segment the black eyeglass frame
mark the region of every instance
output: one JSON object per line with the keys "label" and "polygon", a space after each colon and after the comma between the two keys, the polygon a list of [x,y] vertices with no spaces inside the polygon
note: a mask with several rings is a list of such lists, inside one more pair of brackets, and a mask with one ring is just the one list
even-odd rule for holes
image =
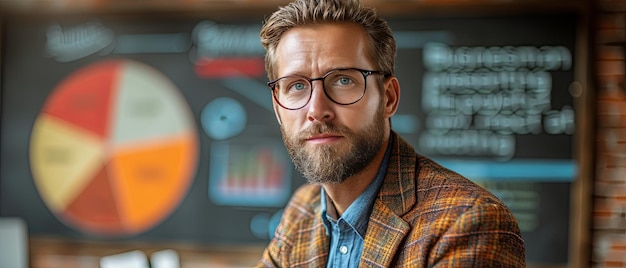
{"label": "black eyeglass frame", "polygon": [[[303,108],[309,103],[312,96],[313,91],[312,82],[318,80],[322,80],[322,88],[324,92],[328,99],[337,104],[342,105],[350,105],[355,103],[361,100],[365,94],[367,87],[367,76],[374,74],[382,74],[385,78],[391,75],[390,74],[382,71],[371,70],[367,70],[356,68],[338,68],[329,71],[321,77],[314,78],[310,78],[305,76],[299,75],[290,75],[281,77],[267,83],[269,88],[272,93],[273,97],[280,106],[285,109],[290,110],[298,110]],[[339,71],[345,71],[347,70],[357,70],[363,75],[364,79],[364,88],[362,93],[360,97],[356,100],[352,102],[348,103],[341,103],[334,100],[328,93],[325,86],[324,79],[333,73]],[[282,79],[287,77],[299,77],[303,78],[308,81],[311,86],[311,90],[308,98],[306,102],[301,106],[297,108],[290,108],[286,107],[277,99],[275,87],[277,82]]]}

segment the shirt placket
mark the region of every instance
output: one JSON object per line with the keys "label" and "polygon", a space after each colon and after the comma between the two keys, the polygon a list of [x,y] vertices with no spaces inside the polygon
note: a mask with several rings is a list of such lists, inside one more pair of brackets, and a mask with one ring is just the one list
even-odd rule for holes
{"label": "shirt placket", "polygon": [[335,225],[333,232],[333,236],[337,238],[336,248],[333,250],[337,251],[335,253],[334,267],[344,267],[355,266],[354,264],[350,264],[351,255],[354,247],[354,238],[353,229],[341,218]]}

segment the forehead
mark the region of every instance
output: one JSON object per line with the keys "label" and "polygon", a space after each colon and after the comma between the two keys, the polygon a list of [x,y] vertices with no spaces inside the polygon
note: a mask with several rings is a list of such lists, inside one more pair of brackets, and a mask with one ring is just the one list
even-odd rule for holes
{"label": "forehead", "polygon": [[278,76],[282,76],[291,74],[312,75],[318,75],[323,74],[332,69],[353,67],[367,69],[372,68],[371,52],[369,39],[363,27],[357,24],[349,23],[327,23],[321,24],[294,27],[284,33],[276,49],[276,69]]}

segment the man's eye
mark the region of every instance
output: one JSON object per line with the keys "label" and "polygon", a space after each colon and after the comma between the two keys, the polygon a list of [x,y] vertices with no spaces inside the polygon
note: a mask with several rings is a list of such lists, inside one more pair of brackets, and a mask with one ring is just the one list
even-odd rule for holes
{"label": "man's eye", "polygon": [[350,79],[346,77],[343,77],[339,79],[338,82],[341,85],[347,85],[351,83],[351,80]]}
{"label": "man's eye", "polygon": [[300,91],[305,89],[306,87],[306,85],[305,84],[301,82],[297,82],[297,83],[292,84],[291,89],[292,90]]}

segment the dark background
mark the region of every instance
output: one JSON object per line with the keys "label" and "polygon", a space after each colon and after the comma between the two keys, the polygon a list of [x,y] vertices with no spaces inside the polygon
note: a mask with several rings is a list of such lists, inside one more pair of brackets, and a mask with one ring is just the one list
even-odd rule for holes
{"label": "dark background", "polygon": [[[254,217],[270,218],[278,213],[281,207],[219,205],[208,197],[210,150],[213,140],[202,131],[200,114],[205,105],[218,97],[231,97],[244,105],[248,116],[246,129],[231,142],[246,142],[259,138],[281,143],[279,130],[273,113],[250,98],[228,88],[223,79],[197,77],[190,59],[193,48],[187,53],[97,54],[62,64],[45,55],[46,30],[54,22],[69,26],[97,20],[116,34],[190,33],[202,19],[161,18],[155,19],[96,16],[67,18],[11,19],[5,25],[1,94],[2,117],[0,123],[0,216],[17,216],[26,219],[32,235],[49,235],[67,238],[92,240],[183,242],[205,245],[238,244],[265,244],[268,238],[262,235],[252,233],[250,226]],[[195,178],[186,196],[175,210],[159,224],[144,233],[123,237],[109,237],[82,231],[64,223],[50,212],[39,196],[32,177],[29,160],[29,141],[34,121],[50,93],[62,79],[84,66],[105,59],[130,59],[152,66],[167,76],[180,89],[195,117],[200,145],[198,163]],[[565,46],[574,56],[575,22],[573,17],[565,15],[550,16],[438,19],[403,17],[389,18],[392,29],[396,32],[426,32],[424,42],[435,41],[447,43],[450,47],[463,46]],[[515,189],[517,184],[530,186],[539,198],[534,212],[538,220],[537,226],[523,233],[526,243],[528,260],[534,262],[567,263],[569,210],[569,191],[573,177],[557,181],[535,177],[506,180],[507,189]],[[417,120],[415,132],[399,133],[416,147],[423,128],[424,115],[421,109],[421,78],[426,69],[422,66],[422,46],[417,42],[413,48],[399,48],[396,70],[402,89],[398,114],[411,115]],[[555,160],[573,161],[572,135],[517,135],[515,154],[512,160]],[[565,105],[574,106],[567,89],[574,79],[573,66],[569,71],[552,71],[552,108],[558,110]],[[222,25],[260,26],[261,17],[244,20],[215,21]],[[265,76],[244,78],[259,85],[245,90],[257,91],[264,90]],[[428,155],[440,160],[476,160],[469,156]],[[305,181],[293,170],[294,177],[290,188],[294,189]],[[503,180],[503,178],[471,178],[490,182]],[[268,90],[262,102],[270,103],[271,99]],[[245,57],[262,57],[262,54],[254,55],[243,53]],[[511,205],[515,214],[529,211],[517,210]],[[495,159],[478,159],[490,163]]]}

